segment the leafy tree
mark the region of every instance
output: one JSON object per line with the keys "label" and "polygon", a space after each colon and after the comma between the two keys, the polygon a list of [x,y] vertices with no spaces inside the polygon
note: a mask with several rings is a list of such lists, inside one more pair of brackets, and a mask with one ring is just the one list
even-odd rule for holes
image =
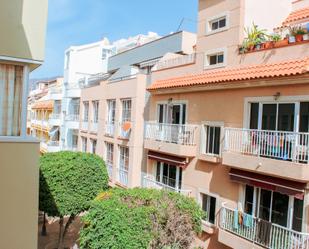
{"label": "leafy tree", "polygon": [[169,192],[152,189],[146,189],[137,188],[128,190],[114,189],[101,193],[93,202],[88,214],[83,217],[84,226],[80,233],[80,248],[87,249],[111,248],[118,249],[144,249],[171,248],[184,249],[189,248],[194,238],[195,234],[201,232],[201,220],[203,213],[199,206],[193,199],[174,192]]}
{"label": "leafy tree", "polygon": [[[59,233],[58,248],[63,248],[64,240],[68,228],[78,214],[86,210],[90,207],[91,201],[101,192],[108,189],[108,176],[106,168],[102,159],[96,155],[85,153],[62,151],[64,152],[51,153],[47,153],[40,157],[40,180],[39,203],[40,210],[46,212],[48,215],[58,217],[60,218],[59,224],[60,226]],[[64,226],[64,216],[69,216],[68,220]]]}

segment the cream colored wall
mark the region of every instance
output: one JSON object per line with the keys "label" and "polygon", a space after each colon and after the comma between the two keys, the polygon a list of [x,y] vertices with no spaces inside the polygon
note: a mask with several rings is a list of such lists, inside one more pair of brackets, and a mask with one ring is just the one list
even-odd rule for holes
{"label": "cream colored wall", "polygon": [[0,16],[0,31],[1,35],[0,56],[14,57],[24,59],[40,61],[42,62],[44,58],[45,42],[45,38],[47,18],[48,0],[11,0],[9,1],[1,1]]}
{"label": "cream colored wall", "polygon": [[7,249],[33,249],[37,248],[38,206],[38,192],[39,170],[38,166],[39,146],[39,142],[6,142],[0,141],[0,166],[1,170],[0,177],[0,194],[1,198],[0,213],[1,226],[0,227],[0,248]]}

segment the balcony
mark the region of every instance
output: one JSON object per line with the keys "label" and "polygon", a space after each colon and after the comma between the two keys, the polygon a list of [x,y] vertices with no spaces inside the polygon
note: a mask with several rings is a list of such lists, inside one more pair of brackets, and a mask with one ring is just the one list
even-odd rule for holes
{"label": "balcony", "polygon": [[176,188],[169,185],[166,183],[171,183],[171,182],[175,183],[173,179],[169,179],[165,178],[163,183],[156,181],[154,176],[149,175],[145,174],[142,174],[142,186],[143,188],[147,188],[162,189],[167,191],[178,192],[187,196],[190,196],[191,194],[191,190],[181,189]]}
{"label": "balcony", "polygon": [[49,125],[52,126],[60,126],[61,124],[61,114],[59,113],[54,113],[50,115],[49,118]]}
{"label": "balcony", "polygon": [[106,136],[113,137],[115,132],[115,124],[113,123],[107,122],[105,125],[105,134]]}
{"label": "balcony", "polygon": [[233,167],[267,174],[280,176],[294,180],[303,181],[308,181],[309,179],[308,163],[309,147],[309,133],[290,132],[278,131],[258,130],[238,128],[225,128],[225,136],[223,158],[223,164]]}
{"label": "balcony", "polygon": [[169,154],[185,156],[186,157],[193,157],[197,154],[197,149],[196,138],[198,130],[198,125],[183,124],[185,125],[176,124],[172,124],[151,122],[147,122],[145,126],[145,148],[150,150],[164,152]]}
{"label": "balcony", "polygon": [[86,131],[87,133],[89,125],[88,121],[82,121],[81,124],[81,129],[82,131]]}
{"label": "balcony", "polygon": [[158,62],[157,65],[157,70],[167,69],[170,68],[186,65],[195,63],[196,59],[196,54],[194,53],[192,54],[190,54],[181,56],[174,58],[163,60]]}
{"label": "balcony", "polygon": [[119,125],[119,138],[122,139],[128,140],[130,137],[132,127],[132,123],[128,121],[124,122],[120,122]]}
{"label": "balcony", "polygon": [[92,121],[91,120],[90,127],[90,132],[93,133],[97,133],[98,131],[98,122]]}
{"label": "balcony", "polygon": [[[269,223],[257,218],[250,216],[249,217],[246,222],[242,222],[242,225],[235,221],[234,216],[238,214],[238,210],[222,207],[220,211],[219,232],[219,240],[220,242],[233,248],[252,248],[256,248],[279,249],[309,249],[309,234],[305,233],[301,233],[273,223]],[[247,214],[242,214],[244,218]]]}

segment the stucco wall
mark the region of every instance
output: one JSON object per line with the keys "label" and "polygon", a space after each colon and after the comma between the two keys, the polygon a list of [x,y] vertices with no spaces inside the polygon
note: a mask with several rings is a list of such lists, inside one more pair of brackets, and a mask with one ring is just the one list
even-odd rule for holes
{"label": "stucco wall", "polygon": [[30,141],[22,142],[4,142],[0,141],[0,194],[1,198],[0,213],[1,226],[0,227],[0,248],[7,249],[33,249],[37,248],[38,206],[38,192],[39,170],[38,165],[39,147],[39,143]]}

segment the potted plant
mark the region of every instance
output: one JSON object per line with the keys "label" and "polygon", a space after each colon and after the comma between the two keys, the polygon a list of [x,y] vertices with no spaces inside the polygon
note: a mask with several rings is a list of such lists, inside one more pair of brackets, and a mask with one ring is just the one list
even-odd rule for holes
{"label": "potted plant", "polygon": [[300,28],[297,29],[295,37],[296,37],[296,42],[301,42],[303,39],[303,37],[306,33],[304,29],[300,27]]}
{"label": "potted plant", "polygon": [[262,44],[266,41],[267,34],[266,36],[266,30],[262,30],[258,28],[258,26],[253,23],[253,24],[252,28],[246,28],[245,30],[246,36],[244,40],[244,42],[246,45],[248,49],[248,51],[252,51],[255,47],[256,50],[260,50],[262,48]]}
{"label": "potted plant", "polygon": [[304,29],[300,26],[293,26],[295,27],[290,27],[289,29],[290,33],[289,38],[289,43],[301,42],[303,38],[303,35],[306,33]]}
{"label": "potted plant", "polygon": [[274,47],[281,47],[287,45],[288,45],[288,39],[287,37],[283,39],[282,38],[280,34],[273,34],[273,36],[272,34],[270,38],[273,42],[274,43]]}

